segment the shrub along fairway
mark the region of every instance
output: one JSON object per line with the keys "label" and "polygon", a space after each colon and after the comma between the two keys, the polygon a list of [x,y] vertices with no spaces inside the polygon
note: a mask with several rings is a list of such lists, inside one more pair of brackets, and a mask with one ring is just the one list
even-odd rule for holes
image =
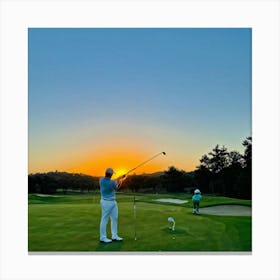
{"label": "shrub along fairway", "polygon": [[[124,242],[115,242],[108,244],[99,243],[99,227],[101,212],[99,203],[100,199],[99,194],[84,194],[82,195],[71,195],[55,197],[50,196],[42,197],[35,195],[29,195],[28,220],[28,247],[30,252],[96,252],[100,251],[107,252],[117,251],[126,252],[201,252],[228,252],[232,251],[245,252],[251,251],[251,217],[237,216],[193,215],[192,211],[191,196],[183,194],[136,194],[137,204],[137,220],[136,224],[137,240],[134,239],[133,194],[117,194],[117,198],[119,210],[119,235],[124,238]],[[203,196],[201,207],[225,204],[251,205],[251,201],[221,197]],[[153,201],[159,198],[174,198],[188,200],[189,202],[184,204],[162,203]],[[166,219],[171,216],[175,218],[176,224],[175,231],[168,230],[170,225]],[[110,238],[110,221],[107,228],[108,236]]]}

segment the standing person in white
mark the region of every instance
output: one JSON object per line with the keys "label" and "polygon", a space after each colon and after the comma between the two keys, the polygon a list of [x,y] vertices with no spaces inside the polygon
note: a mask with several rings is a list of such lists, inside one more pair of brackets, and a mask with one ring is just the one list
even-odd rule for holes
{"label": "standing person in white", "polygon": [[[100,225],[100,242],[105,243],[110,243],[113,241],[122,241],[123,239],[118,236],[118,204],[117,206],[115,191],[120,187],[121,183],[121,179],[125,177],[125,175],[115,180],[110,180],[114,172],[112,168],[107,168],[105,172],[105,176],[99,180],[101,196],[100,206],[101,204],[102,213]],[[111,229],[112,239],[107,238],[106,229],[109,217],[110,217],[111,221]]]}

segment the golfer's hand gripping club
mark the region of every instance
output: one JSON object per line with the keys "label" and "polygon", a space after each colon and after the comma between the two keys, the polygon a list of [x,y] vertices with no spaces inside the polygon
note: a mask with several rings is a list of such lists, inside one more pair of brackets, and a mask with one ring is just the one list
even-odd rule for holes
{"label": "golfer's hand gripping club", "polygon": [[121,176],[119,176],[116,180],[117,184],[118,184],[117,188],[118,190],[121,186],[123,182],[123,180],[126,176],[126,174],[125,174]]}

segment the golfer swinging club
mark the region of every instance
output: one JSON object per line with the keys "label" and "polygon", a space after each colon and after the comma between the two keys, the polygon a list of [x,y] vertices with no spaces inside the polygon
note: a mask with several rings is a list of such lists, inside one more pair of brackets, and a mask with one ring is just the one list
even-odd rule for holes
{"label": "golfer swinging club", "polygon": [[[120,177],[115,180],[110,180],[114,172],[112,168],[107,168],[105,172],[105,176],[99,180],[101,196],[100,206],[101,204],[102,213],[100,225],[100,242],[105,243],[110,243],[113,241],[121,241],[124,239],[118,236],[118,207],[117,203],[115,199],[115,192],[120,186],[125,175]],[[110,217],[111,221],[111,229],[112,239],[107,238],[106,229],[109,217]]]}

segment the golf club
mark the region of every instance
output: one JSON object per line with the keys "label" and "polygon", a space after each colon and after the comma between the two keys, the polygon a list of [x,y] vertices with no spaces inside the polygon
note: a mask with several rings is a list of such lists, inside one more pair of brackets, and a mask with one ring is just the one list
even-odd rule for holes
{"label": "golf club", "polygon": [[134,196],[134,240],[137,240],[136,229],[136,207],[135,194]]}
{"label": "golf club", "polygon": [[161,152],[157,154],[147,160],[143,162],[137,166],[130,170],[124,175],[122,176],[127,176],[127,174],[128,174],[140,167],[145,164],[157,157],[162,154],[165,155],[167,154],[165,152]]}

